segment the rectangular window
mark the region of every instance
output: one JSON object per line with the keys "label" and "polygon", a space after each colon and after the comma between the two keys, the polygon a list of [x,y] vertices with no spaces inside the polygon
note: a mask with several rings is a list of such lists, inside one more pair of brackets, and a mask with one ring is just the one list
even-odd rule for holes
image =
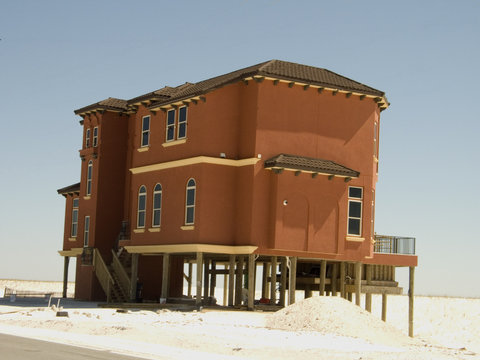
{"label": "rectangular window", "polygon": [[94,127],[93,132],[93,147],[97,147],[98,143],[98,127]]}
{"label": "rectangular window", "polygon": [[188,107],[184,106],[180,108],[179,107],[178,124],[178,132],[177,137],[178,139],[182,139],[186,138],[187,124],[187,108]]}
{"label": "rectangular window", "polygon": [[88,129],[90,128],[86,129],[85,142],[85,147],[88,148],[90,147],[90,129]]}
{"label": "rectangular window", "polygon": [[175,120],[176,110],[172,109],[167,112],[167,116],[166,135],[166,141],[173,141],[175,138]]}
{"label": "rectangular window", "polygon": [[77,237],[78,221],[78,214],[79,200],[80,199],[77,198],[73,199],[72,214],[71,234],[71,237]]}
{"label": "rectangular window", "polygon": [[89,236],[90,220],[90,216],[85,216],[84,233],[84,247],[88,247],[89,240]]}
{"label": "rectangular window", "polygon": [[150,123],[150,116],[144,116],[142,119],[142,128],[141,143],[141,147],[144,147],[149,146]]}
{"label": "rectangular window", "polygon": [[348,225],[347,234],[349,235],[360,236],[361,234],[362,212],[363,188],[359,187],[349,187],[348,200]]}

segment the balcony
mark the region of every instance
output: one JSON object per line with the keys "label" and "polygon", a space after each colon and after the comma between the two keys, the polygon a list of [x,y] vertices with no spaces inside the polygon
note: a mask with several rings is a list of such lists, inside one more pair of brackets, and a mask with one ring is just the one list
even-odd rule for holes
{"label": "balcony", "polygon": [[375,235],[375,239],[374,250],[375,253],[390,254],[415,255],[416,239],[412,237],[386,236],[388,235]]}

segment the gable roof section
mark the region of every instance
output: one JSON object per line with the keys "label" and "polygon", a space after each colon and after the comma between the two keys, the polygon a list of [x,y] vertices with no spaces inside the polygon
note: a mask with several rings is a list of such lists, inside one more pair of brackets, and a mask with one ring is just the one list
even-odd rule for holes
{"label": "gable roof section", "polygon": [[361,173],[329,160],[285,154],[280,154],[270,159],[269,159],[264,162],[264,167],[268,169],[284,169],[296,171],[300,171],[344,177],[357,178]]}
{"label": "gable roof section", "polygon": [[77,115],[89,112],[110,110],[111,111],[122,112],[127,110],[127,101],[125,100],[109,97],[109,98],[76,110],[73,112]]}

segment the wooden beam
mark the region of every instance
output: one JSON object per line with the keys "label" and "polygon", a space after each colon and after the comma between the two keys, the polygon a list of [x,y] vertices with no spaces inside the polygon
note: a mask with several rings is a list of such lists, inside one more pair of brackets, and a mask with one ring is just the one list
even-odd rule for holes
{"label": "wooden beam", "polygon": [[170,256],[169,254],[163,254],[162,265],[162,277],[161,294],[161,298],[165,299],[165,302],[168,296],[169,274]]}
{"label": "wooden beam", "polygon": [[276,292],[277,272],[277,258],[276,256],[272,256],[271,267],[271,272],[270,293],[270,304],[276,304]]}
{"label": "wooden beam", "polygon": [[410,265],[409,270],[409,289],[408,293],[409,299],[409,313],[408,317],[409,327],[409,336],[412,337],[414,336],[414,283],[415,267]]}
{"label": "wooden beam", "polygon": [[236,259],[235,255],[230,255],[229,258],[229,271],[228,292],[228,306],[233,306],[234,304],[235,274],[235,259]]}
{"label": "wooden beam", "polygon": [[337,263],[333,263],[332,265],[331,280],[331,288],[332,296],[337,296]]}
{"label": "wooden beam", "polygon": [[382,295],[382,320],[385,321],[386,321],[387,315],[387,295],[388,294],[384,293]]}
{"label": "wooden beam", "polygon": [[293,87],[295,83],[294,82],[290,82],[288,85],[289,88],[292,88]]}
{"label": "wooden beam", "polygon": [[295,303],[295,299],[296,281],[297,258],[298,257],[291,257],[290,260],[289,284],[289,305],[291,305]]}
{"label": "wooden beam", "polygon": [[203,253],[197,251],[196,256],[196,300],[195,302],[198,307],[202,304],[202,280],[203,276],[202,272],[203,268]]}
{"label": "wooden beam", "polygon": [[286,277],[287,271],[287,261],[286,257],[282,257],[281,263],[280,278],[280,289],[279,302],[281,306],[285,306],[286,305],[286,301],[285,296],[286,298],[286,293],[287,275]]}
{"label": "wooden beam", "polygon": [[355,301],[356,305],[360,306],[361,287],[362,267],[362,263],[360,262],[356,262],[355,265]]}
{"label": "wooden beam", "polygon": [[311,177],[312,175],[312,178],[316,178],[318,175],[318,173],[312,173]]}
{"label": "wooden beam", "polygon": [[254,311],[255,286],[255,254],[249,254],[248,257],[248,310]]}
{"label": "wooden beam", "polygon": [[304,92],[305,91],[309,89],[310,85],[306,84],[308,85],[304,85],[303,88]]}
{"label": "wooden beam", "polygon": [[324,296],[325,294],[325,287],[326,269],[327,261],[325,260],[321,260],[320,269],[320,277],[319,294],[320,296]]}
{"label": "wooden beam", "polygon": [[[392,295],[401,295],[403,291],[403,288],[399,287],[384,286],[368,285],[361,285],[361,293],[369,294],[382,294],[384,293]],[[345,285],[346,291],[349,292],[356,292],[356,282],[355,285]]]}
{"label": "wooden beam", "polygon": [[321,92],[325,89],[323,87],[319,87],[321,88],[318,88],[317,92],[318,90],[318,93],[323,93]]}
{"label": "wooden beam", "polygon": [[294,174],[295,176],[299,176],[301,173],[301,171],[295,171]]}
{"label": "wooden beam", "polygon": [[273,84],[276,85],[280,82],[278,81],[280,80],[276,79],[274,81],[273,79]]}
{"label": "wooden beam", "polygon": [[139,254],[132,254],[131,265],[131,278],[130,285],[131,283],[130,294],[130,300],[131,302],[135,302],[136,298],[137,282],[138,278],[138,268]]}
{"label": "wooden beam", "polygon": [[[367,286],[370,285],[371,285],[372,274],[372,270],[371,265],[366,264],[365,266],[366,276],[366,280]],[[373,311],[372,310],[372,294],[370,293],[366,293],[365,305],[365,309],[369,312]]]}
{"label": "wooden beam", "polygon": [[340,293],[342,298],[345,298],[345,276],[346,278],[345,269],[345,264],[344,262],[340,262]]}
{"label": "wooden beam", "polygon": [[338,91],[339,90],[333,90],[332,92],[332,96],[333,96],[337,95]]}

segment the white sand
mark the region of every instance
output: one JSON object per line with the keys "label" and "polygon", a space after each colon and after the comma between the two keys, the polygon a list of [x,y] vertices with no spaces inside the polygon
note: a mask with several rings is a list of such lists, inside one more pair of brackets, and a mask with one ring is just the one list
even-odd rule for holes
{"label": "white sand", "polygon": [[416,297],[415,339],[406,337],[408,300],[406,296],[389,296],[387,324],[379,320],[381,297],[374,297],[373,315],[345,300],[335,297],[316,297],[301,301],[276,313],[226,311],[178,312],[163,310],[157,312],[131,310],[126,313],[117,313],[114,309],[80,308],[89,304],[79,303],[78,308],[67,308],[69,317],[56,317],[56,309],[45,305],[27,307],[19,301],[10,304],[6,299],[0,306],[0,332],[96,348],[100,348],[150,359],[204,358],[215,359],[370,359],[480,359],[480,338],[480,299],[469,299]]}

